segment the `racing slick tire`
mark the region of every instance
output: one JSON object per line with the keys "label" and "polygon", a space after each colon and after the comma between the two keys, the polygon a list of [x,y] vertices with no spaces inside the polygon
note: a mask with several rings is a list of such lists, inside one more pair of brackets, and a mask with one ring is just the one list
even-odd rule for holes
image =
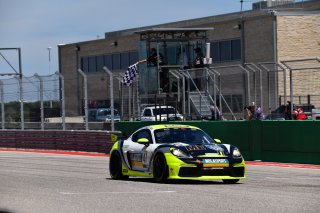
{"label": "racing slick tire", "polygon": [[158,183],[163,183],[167,182],[168,174],[168,168],[166,160],[164,155],[162,154],[157,154],[154,159],[153,164],[153,174],[154,180]]}
{"label": "racing slick tire", "polygon": [[238,179],[223,179],[223,181],[222,179],[223,183],[230,184],[234,184],[238,182],[240,180]]}
{"label": "racing slick tire", "polygon": [[121,157],[118,151],[113,151],[110,157],[109,164],[109,172],[112,179],[119,180],[123,180],[128,179],[128,176],[122,174],[122,162]]}

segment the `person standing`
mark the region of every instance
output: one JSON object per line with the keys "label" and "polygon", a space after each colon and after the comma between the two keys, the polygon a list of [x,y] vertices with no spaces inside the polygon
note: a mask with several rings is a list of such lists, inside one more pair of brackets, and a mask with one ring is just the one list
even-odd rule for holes
{"label": "person standing", "polygon": [[203,56],[202,51],[200,47],[198,47],[194,49],[195,53],[195,57],[193,63],[194,68],[198,68],[193,72],[195,72],[194,81],[195,85],[200,91],[202,90],[201,79],[203,71],[203,69],[199,69],[204,67],[203,58]]}
{"label": "person standing", "polygon": [[203,68],[204,66],[203,59],[203,55],[200,47],[198,47],[194,49],[195,53],[195,58],[193,64],[195,68]]}

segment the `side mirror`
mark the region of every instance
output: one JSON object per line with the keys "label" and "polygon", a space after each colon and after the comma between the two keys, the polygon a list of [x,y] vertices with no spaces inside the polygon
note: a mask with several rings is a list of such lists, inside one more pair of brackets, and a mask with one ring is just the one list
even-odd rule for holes
{"label": "side mirror", "polygon": [[149,144],[149,140],[146,138],[140,138],[140,140],[139,138],[137,142],[140,144],[144,144],[145,145]]}
{"label": "side mirror", "polygon": [[215,142],[220,144],[221,143],[223,142],[219,139],[215,138],[214,140]]}
{"label": "side mirror", "polygon": [[118,141],[118,136],[114,134],[111,134],[111,141],[114,142]]}

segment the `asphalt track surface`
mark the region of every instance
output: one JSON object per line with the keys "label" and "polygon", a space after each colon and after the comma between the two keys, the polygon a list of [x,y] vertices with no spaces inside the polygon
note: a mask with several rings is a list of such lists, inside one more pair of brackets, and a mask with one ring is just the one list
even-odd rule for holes
{"label": "asphalt track surface", "polygon": [[220,181],[176,181],[165,184],[154,183],[151,179],[139,178],[131,178],[126,181],[118,181],[110,179],[108,169],[109,158],[101,155],[79,155],[44,153],[5,151],[0,151],[0,212],[23,213],[55,213],[74,212],[78,213],[97,212],[135,212],[139,213],[150,212],[250,212],[258,213],[269,212],[275,213],[282,212],[288,213],[295,212],[320,212],[320,166],[304,166],[292,165],[253,163],[248,162],[247,169],[247,179],[241,181],[237,184],[224,184]]}

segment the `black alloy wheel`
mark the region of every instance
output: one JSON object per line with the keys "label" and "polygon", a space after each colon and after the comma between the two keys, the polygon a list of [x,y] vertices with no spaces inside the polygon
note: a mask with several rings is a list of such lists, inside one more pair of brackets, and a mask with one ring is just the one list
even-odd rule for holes
{"label": "black alloy wheel", "polygon": [[113,151],[110,157],[109,164],[109,170],[111,178],[117,180],[121,180],[128,179],[128,176],[122,174],[122,162],[121,157],[118,151]]}
{"label": "black alloy wheel", "polygon": [[167,181],[168,175],[168,167],[166,161],[166,160],[163,154],[157,154],[154,159],[153,166],[153,172],[154,180],[159,183],[165,183]]}

